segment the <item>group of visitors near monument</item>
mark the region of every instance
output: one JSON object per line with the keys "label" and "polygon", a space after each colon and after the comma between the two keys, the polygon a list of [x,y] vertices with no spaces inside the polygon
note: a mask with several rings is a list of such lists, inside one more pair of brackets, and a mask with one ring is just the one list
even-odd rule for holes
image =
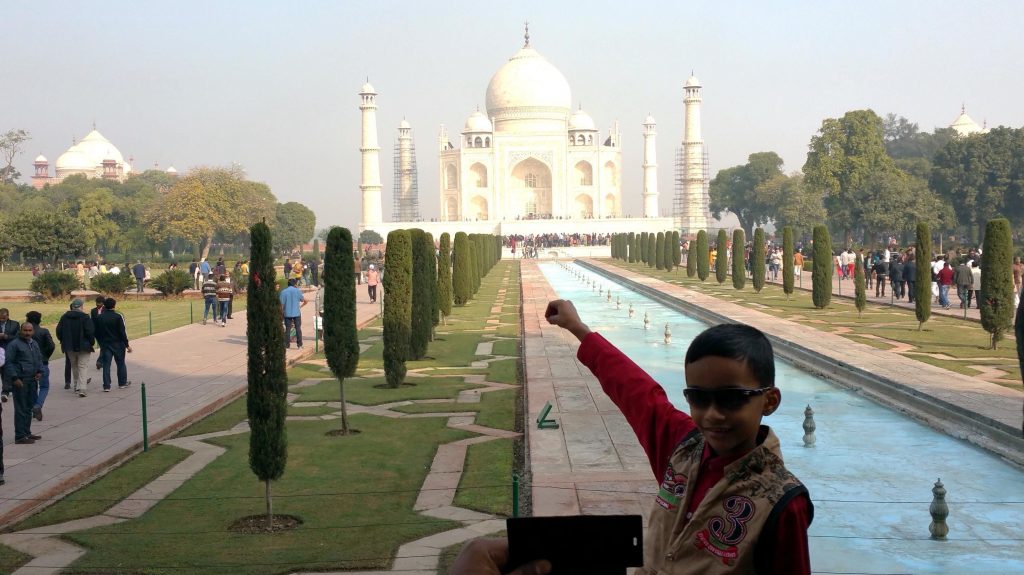
{"label": "group of visitors near monument", "polygon": [[[84,301],[77,298],[72,301],[69,310],[62,315],[52,332],[41,324],[42,314],[36,310],[28,312],[23,323],[11,319],[7,308],[0,308],[0,358],[2,389],[0,401],[13,404],[15,444],[31,444],[42,437],[31,430],[32,420],[43,421],[43,409],[50,390],[50,375],[49,362],[58,344],[65,356],[64,389],[86,398],[91,378],[87,375],[91,365],[102,372],[102,390],[107,393],[112,389],[111,363],[116,364],[117,386],[120,390],[129,386],[125,354],[132,352],[123,316],[116,312],[116,299],[98,296],[92,309],[87,313],[83,312]],[[3,448],[0,440],[0,484],[4,484],[3,473]],[[92,356],[99,346],[99,354],[94,362]]]}

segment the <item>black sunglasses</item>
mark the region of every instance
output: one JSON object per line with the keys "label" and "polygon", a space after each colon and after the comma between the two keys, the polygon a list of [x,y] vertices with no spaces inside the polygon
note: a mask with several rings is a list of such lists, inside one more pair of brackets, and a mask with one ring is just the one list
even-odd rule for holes
{"label": "black sunglasses", "polygon": [[706,409],[713,403],[725,411],[735,411],[748,404],[751,398],[763,394],[773,387],[764,387],[756,389],[744,388],[726,388],[710,389],[695,387],[686,387],[683,391],[684,397],[692,408]]}

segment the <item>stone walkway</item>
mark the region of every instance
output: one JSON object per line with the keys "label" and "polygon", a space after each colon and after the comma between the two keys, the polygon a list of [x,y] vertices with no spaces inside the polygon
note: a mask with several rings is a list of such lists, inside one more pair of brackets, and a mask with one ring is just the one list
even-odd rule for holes
{"label": "stone walkway", "polygon": [[[514,388],[518,386],[487,381],[485,375],[455,375],[481,387],[461,392],[455,400],[411,400],[373,406],[346,403],[348,414],[364,413],[393,418],[446,417],[448,427],[480,434],[474,437],[440,445],[413,509],[428,517],[462,522],[461,527],[428,536],[408,543],[399,548],[391,569],[386,571],[337,571],[331,575],[375,574],[397,572],[413,575],[434,575],[441,553],[445,548],[505,529],[504,519],[495,516],[455,506],[454,502],[469,446],[497,439],[520,437],[520,433],[476,425],[476,412],[443,412],[444,405],[455,403],[480,403],[480,394]],[[243,422],[230,430],[167,440],[166,443],[191,451],[191,455],[159,477],[101,514],[60,524],[0,535],[0,542],[35,558],[13,575],[55,575],[88,551],[60,539],[58,535],[122,522],[139,517],[226,451],[221,447],[206,443],[205,439],[248,432],[248,423]],[[475,355],[482,358],[473,361],[468,367],[485,368],[492,362],[515,358],[491,354],[494,341],[510,339],[485,332],[487,342],[479,343]],[[297,408],[327,406],[340,410],[319,416],[288,416],[289,421],[338,419],[341,415],[339,402],[296,402],[297,394],[289,393],[289,404]],[[324,378],[310,378],[292,385],[290,389],[299,389],[332,380],[324,359],[306,363],[321,364]],[[440,412],[410,414],[394,411],[394,408],[416,403],[437,405]],[[491,313],[494,322],[484,329],[491,332],[500,325],[501,307],[504,303],[506,288],[502,287]],[[415,377],[454,377],[437,368],[424,368],[409,371]],[[360,325],[364,325],[373,317],[368,315],[376,306],[360,306]],[[378,336],[372,336],[360,343],[364,352]],[[360,377],[380,375],[376,370],[365,370]],[[502,282],[506,287],[510,278],[507,272]],[[445,333],[443,326],[437,333]]]}
{"label": "stone walkway", "polygon": [[[237,312],[226,326],[193,324],[132,341],[134,351],[127,356],[129,380],[134,383],[125,390],[114,389],[109,393],[102,392],[101,372],[91,366],[85,376],[92,378],[86,398],[80,398],[63,388],[64,361],[51,362],[50,392],[43,409],[44,421],[33,422],[32,431],[44,438],[31,445],[13,445],[13,412],[10,402],[3,405],[5,484],[0,489],[0,526],[5,526],[84,484],[142,448],[142,432],[140,383],[146,383],[150,442],[155,442],[211,412],[245,392],[246,385],[246,317],[244,312]],[[379,312],[379,307],[366,302],[358,305],[358,321],[366,323]],[[288,354],[289,363],[313,353],[314,343],[309,340],[303,350],[292,349]],[[313,307],[312,303],[302,308],[307,337],[312,335]],[[360,292],[360,299],[366,299],[365,292]]]}
{"label": "stone walkway", "polygon": [[[601,389],[595,377],[576,359],[577,341],[571,334],[547,323],[543,316],[547,303],[558,297],[533,259],[521,262],[526,376],[528,401],[527,435],[532,483],[533,516],[594,514],[640,514],[646,520],[652,496],[657,488],[647,458],[622,414]],[[549,416],[560,424],[558,429],[537,429],[535,421],[547,401],[553,405]]]}

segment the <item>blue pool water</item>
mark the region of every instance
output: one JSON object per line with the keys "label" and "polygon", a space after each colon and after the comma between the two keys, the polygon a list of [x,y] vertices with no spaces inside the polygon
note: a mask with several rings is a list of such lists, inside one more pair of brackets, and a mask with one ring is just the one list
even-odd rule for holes
{"label": "blue pool water", "polygon": [[[776,362],[776,381],[784,397],[779,411],[764,420],[779,436],[787,466],[807,485],[815,506],[815,517],[809,534],[813,570],[817,573],[912,574],[1024,574],[1024,471],[971,444],[953,438],[780,360]],[[691,339],[707,326],[578,266],[551,262],[539,265],[560,298],[571,299],[590,328],[598,331],[651,374],[664,388],[677,407],[685,411],[683,357]],[[947,488],[949,541],[934,541],[929,538],[931,488],[938,477]],[[809,449],[802,445],[804,410],[809,403],[815,411],[817,443]],[[568,268],[613,290],[611,303],[575,277]],[[666,322],[670,326],[673,341],[667,346],[662,339]],[[645,331],[643,321],[645,311],[651,319],[650,329]],[[630,320],[627,309],[632,302],[636,315]],[[616,310],[615,297],[621,298],[621,308]]]}

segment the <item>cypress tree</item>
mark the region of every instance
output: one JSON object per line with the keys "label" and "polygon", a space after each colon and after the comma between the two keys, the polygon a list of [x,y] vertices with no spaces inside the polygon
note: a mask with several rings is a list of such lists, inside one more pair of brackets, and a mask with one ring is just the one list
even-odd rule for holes
{"label": "cypress tree", "polygon": [[627,237],[627,248],[628,254],[627,258],[629,263],[636,263],[636,233],[630,232]]}
{"label": "cypress tree", "polygon": [[981,267],[980,311],[982,327],[991,334],[991,349],[996,349],[998,342],[1002,340],[1006,331],[1012,328],[1015,310],[1015,298],[1012,274],[1012,265],[1013,249],[1010,222],[1003,217],[988,222],[984,237]]}
{"label": "cypress tree", "polygon": [[832,245],[830,236],[827,227],[823,225],[814,226],[813,235],[814,253],[812,273],[812,298],[814,306],[819,309],[825,308],[829,305],[831,297],[833,267]]}
{"label": "cypress tree", "polygon": [[783,228],[783,256],[782,260],[783,270],[783,288],[788,300],[794,291],[794,279],[795,275],[794,264],[794,240],[793,229],[790,225]]}
{"label": "cypress tree", "polygon": [[710,274],[709,261],[710,256],[707,233],[705,230],[700,230],[697,235],[696,245],[697,255],[697,275],[701,282],[706,281]]}
{"label": "cypress tree", "polygon": [[431,326],[431,313],[433,309],[433,295],[431,286],[436,285],[436,277],[430,275],[429,259],[433,258],[433,246],[427,244],[427,235],[422,229],[410,229],[409,233],[412,246],[412,287],[411,332],[409,355],[409,360],[420,360],[425,356],[430,338]]}
{"label": "cypress tree", "polygon": [[673,267],[676,268],[680,267],[681,261],[681,252],[680,235],[677,230],[672,232],[672,253]]}
{"label": "cypress tree", "polygon": [[[666,271],[671,272],[674,266],[672,236],[672,232],[669,231],[664,233],[664,247],[663,264]],[[676,245],[674,250],[678,251],[678,245]]]}
{"label": "cypress tree", "polygon": [[247,325],[248,357],[247,376],[248,380],[247,411],[250,428],[249,463],[251,470],[265,485],[267,528],[273,529],[271,482],[280,478],[283,474],[287,459],[287,440],[285,427],[287,384],[283,329],[273,261],[271,231],[265,223],[256,223],[250,230],[250,272],[247,295],[248,320]]}
{"label": "cypress tree", "polygon": [[459,306],[466,305],[471,298],[473,292],[472,287],[472,277],[469,242],[467,235],[463,232],[457,232],[455,236],[453,257],[454,261],[454,269],[452,278],[453,294],[453,302]]}
{"label": "cypress tree", "polygon": [[755,293],[759,293],[763,289],[766,279],[765,263],[766,257],[766,250],[765,246],[766,242],[765,234],[763,228],[757,228],[754,233],[750,258],[750,263],[752,275],[752,283]]}
{"label": "cypress tree", "polygon": [[383,359],[386,379],[388,387],[399,388],[404,381],[406,370],[405,362],[409,359],[411,338],[413,273],[412,268],[412,247],[410,235],[407,230],[396,230],[388,233],[386,249],[386,269],[383,277],[384,303],[383,318]]}
{"label": "cypress tree", "polygon": [[657,236],[653,233],[648,233],[647,244],[647,264],[649,268],[655,268],[657,255],[656,251],[657,245]]}
{"label": "cypress tree", "polygon": [[698,262],[697,240],[696,239],[689,241],[686,269],[686,274],[688,278],[692,278],[696,275]]}
{"label": "cypress tree", "polygon": [[916,317],[919,322],[919,331],[923,330],[923,325],[930,317],[932,295],[931,294],[931,268],[930,264],[932,252],[931,236],[929,226],[923,222],[918,222],[916,229],[916,238],[915,257],[916,261],[915,308]]}
{"label": "cypress tree", "polygon": [[437,265],[438,269],[437,279],[437,298],[439,311],[446,325],[446,318],[451,314],[452,300],[452,275],[451,258],[450,235],[446,232],[440,236],[439,256]]}
{"label": "cypress tree", "polygon": [[733,231],[732,256],[732,282],[735,289],[742,290],[745,285],[746,273],[744,265],[744,257],[743,253],[745,241],[744,232],[741,228]]}
{"label": "cypress tree", "polygon": [[641,233],[635,233],[631,234],[632,238],[631,243],[631,255],[633,258],[633,263],[637,263],[641,262],[641,250],[640,245]]}
{"label": "cypress tree", "polygon": [[648,232],[642,232],[640,242],[640,261],[645,264],[648,262],[647,245],[648,247]]}
{"label": "cypress tree", "polygon": [[359,360],[360,352],[357,331],[356,298],[355,275],[344,271],[354,269],[352,238],[351,233],[347,228],[332,227],[327,238],[327,250],[325,256],[325,270],[341,270],[341,273],[325,273],[322,277],[324,293],[323,311],[324,351],[328,366],[333,374],[339,381],[341,412],[341,435],[349,434],[344,388],[344,379],[354,375]]}
{"label": "cypress tree", "polygon": [[663,232],[658,232],[655,237],[655,255],[654,260],[656,269],[660,270],[664,270],[664,258],[665,240]]}
{"label": "cypress tree", "polygon": [[480,286],[479,261],[476,242],[470,241],[469,244],[470,280],[472,294],[475,296]]}
{"label": "cypress tree", "polygon": [[860,317],[866,306],[866,282],[862,255],[859,252],[856,256],[855,267],[855,305]]}
{"label": "cypress tree", "polygon": [[725,229],[720,229],[717,236],[716,243],[716,264],[715,266],[716,280],[720,285],[726,281],[728,273],[728,236]]}
{"label": "cypress tree", "polygon": [[434,341],[434,328],[440,324],[440,303],[438,297],[438,283],[437,254],[432,233],[426,232],[426,249],[425,253],[428,270],[428,276],[431,280],[428,287],[430,291],[430,341]]}

